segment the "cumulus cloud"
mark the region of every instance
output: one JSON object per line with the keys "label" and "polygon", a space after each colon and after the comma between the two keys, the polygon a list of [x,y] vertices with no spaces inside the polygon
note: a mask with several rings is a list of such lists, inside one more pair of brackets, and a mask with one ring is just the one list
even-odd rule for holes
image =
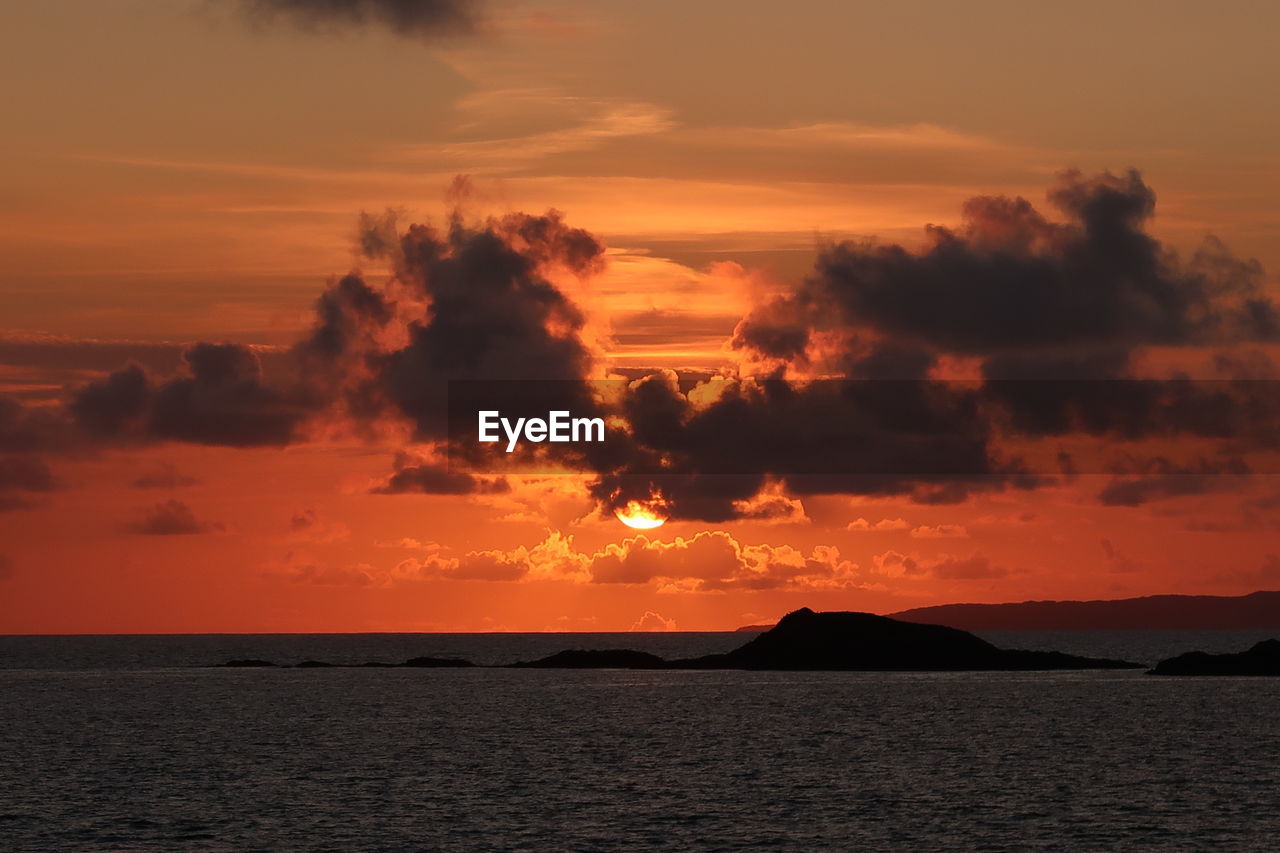
{"label": "cumulus cloud", "polygon": [[288,445],[311,410],[299,395],[268,385],[263,381],[259,359],[251,348],[235,344],[198,343],[184,352],[185,374],[163,382],[154,382],[139,365],[130,365],[76,391],[68,407],[78,426],[93,436],[125,440],[171,440],[238,447]]}
{"label": "cumulus cloud", "polygon": [[903,519],[881,519],[873,523],[861,517],[851,522],[846,526],[846,530],[864,532],[868,531],[881,532],[905,530],[910,529],[910,524]]}
{"label": "cumulus cloud", "polygon": [[595,583],[641,584],[658,581],[679,589],[702,591],[735,589],[814,588],[839,588],[857,586],[858,565],[841,557],[838,549],[832,546],[817,546],[807,554],[790,546],[744,545],[724,531],[705,531],[688,539],[677,537],[668,543],[641,535],[606,547],[592,556],[589,565],[591,581]]}
{"label": "cumulus cloud", "polygon": [[647,611],[628,629],[633,632],[666,632],[678,630],[676,620],[664,617],[658,613],[651,611]]}
{"label": "cumulus cloud", "polygon": [[550,531],[542,541],[532,546],[472,551],[452,556],[444,549],[433,549],[421,556],[404,559],[390,573],[397,580],[559,581],[586,584],[656,585],[660,591],[690,591],[713,592],[735,589],[837,589],[861,587],[863,582],[858,564],[843,558],[834,546],[817,546],[807,552],[785,545],[743,544],[724,531],[706,531],[689,538],[677,537],[668,542],[641,535],[608,545],[595,552],[576,549],[573,536]]}
{"label": "cumulus cloud", "polygon": [[967,538],[969,534],[967,529],[963,525],[945,524],[940,524],[935,526],[923,525],[913,528],[910,532],[911,538],[924,539],[953,538]]}
{"label": "cumulus cloud", "polygon": [[550,531],[545,540],[532,547],[520,546],[510,550],[492,549],[471,551],[459,556],[448,556],[442,553],[430,553],[421,558],[411,558],[401,561],[392,572],[399,579],[426,579],[437,578],[454,580],[507,581],[530,579],[555,580],[583,580],[589,558],[573,548],[573,537]]}
{"label": "cumulus cloud", "polygon": [[289,25],[304,31],[340,31],[354,29],[378,28],[406,38],[428,39],[476,33],[481,25],[480,3],[475,0],[235,0],[242,15],[252,22]]}
{"label": "cumulus cloud", "polygon": [[1024,198],[980,196],[965,203],[963,224],[957,229],[928,226],[929,245],[918,253],[897,245],[854,240],[824,247],[813,275],[796,296],[745,322],[735,345],[785,359],[801,356],[817,331],[837,326],[892,336],[898,347],[913,342],[930,350],[983,357],[987,376],[999,376],[1043,358],[1041,365],[1082,370],[1089,376],[1123,366],[1136,346],[1275,339],[1278,330],[1276,306],[1263,293],[1263,277],[1256,262],[1239,260],[1213,241],[1185,262],[1144,230],[1155,208],[1155,194],[1135,170],[1122,175],[1064,173],[1048,198],[1066,219],[1052,222]]}
{"label": "cumulus cloud", "polygon": [[125,527],[129,532],[145,535],[189,535],[219,532],[224,529],[223,524],[201,521],[189,506],[181,501],[172,499],[139,511],[139,518]]}

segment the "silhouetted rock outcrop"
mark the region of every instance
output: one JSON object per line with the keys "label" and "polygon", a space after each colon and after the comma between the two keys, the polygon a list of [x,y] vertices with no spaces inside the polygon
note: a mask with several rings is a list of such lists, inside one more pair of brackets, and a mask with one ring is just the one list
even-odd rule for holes
{"label": "silhouetted rock outcrop", "polygon": [[314,660],[306,660],[296,664],[296,668],[331,668],[335,666],[334,664],[326,662]]}
{"label": "silhouetted rock outcrop", "polygon": [[850,612],[815,612],[807,608],[788,614],[773,628],[729,653],[673,662],[678,668],[719,668],[777,670],[951,671],[966,670],[1045,670],[1138,668],[1142,665],[1116,660],[1086,658],[1060,653],[1000,649],[972,634],[948,627],[905,622],[868,613]]}
{"label": "silhouetted rock outcrop", "polygon": [[649,653],[632,650],[566,650],[535,661],[521,662],[511,665],[520,668],[605,668],[638,669],[670,668],[670,664],[660,657]]}
{"label": "silhouetted rock outcrop", "polygon": [[1258,643],[1248,650],[1241,653],[1211,654],[1200,651],[1193,651],[1160,662],[1149,673],[1157,675],[1207,676],[1280,676],[1280,639],[1268,639]]}
{"label": "silhouetted rock outcrop", "polygon": [[240,668],[251,668],[274,667],[278,665],[270,661],[255,659],[232,659],[220,665],[221,667]]}

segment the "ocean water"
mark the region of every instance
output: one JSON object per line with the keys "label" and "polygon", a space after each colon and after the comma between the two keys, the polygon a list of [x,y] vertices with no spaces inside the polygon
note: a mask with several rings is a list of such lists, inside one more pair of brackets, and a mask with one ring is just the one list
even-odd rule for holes
{"label": "ocean water", "polygon": [[[618,671],[335,669],[225,669],[206,666],[234,657],[345,662],[396,661],[418,655],[460,655],[485,664],[527,659],[569,647],[633,647],[671,656],[728,650],[750,637],[742,634],[669,635],[439,635],[0,638],[0,850],[404,850],[668,848],[1091,850],[1275,849],[1280,833],[1279,679],[1167,679],[1126,672],[900,674]],[[1146,662],[1192,648],[1238,651],[1263,635],[1228,632],[1018,632],[986,635],[998,644],[1131,658]]]}

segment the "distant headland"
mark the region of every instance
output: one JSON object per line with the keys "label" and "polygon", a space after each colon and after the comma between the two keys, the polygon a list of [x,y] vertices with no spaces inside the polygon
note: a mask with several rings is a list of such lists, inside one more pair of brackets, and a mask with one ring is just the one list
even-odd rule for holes
{"label": "distant headland", "polygon": [[1027,630],[1280,630],[1280,591],[1260,591],[1241,596],[1159,595],[1111,600],[1071,601],[1031,601],[1001,604],[951,604],[911,609],[889,614],[892,618],[912,622],[944,625],[968,631]]}

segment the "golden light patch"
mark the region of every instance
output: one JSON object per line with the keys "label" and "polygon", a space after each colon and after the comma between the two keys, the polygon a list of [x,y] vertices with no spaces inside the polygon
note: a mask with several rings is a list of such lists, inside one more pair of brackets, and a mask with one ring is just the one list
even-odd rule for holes
{"label": "golden light patch", "polygon": [[666,517],[660,513],[654,504],[631,500],[623,507],[615,511],[617,518],[624,524],[634,529],[647,530],[658,528],[666,522]]}

